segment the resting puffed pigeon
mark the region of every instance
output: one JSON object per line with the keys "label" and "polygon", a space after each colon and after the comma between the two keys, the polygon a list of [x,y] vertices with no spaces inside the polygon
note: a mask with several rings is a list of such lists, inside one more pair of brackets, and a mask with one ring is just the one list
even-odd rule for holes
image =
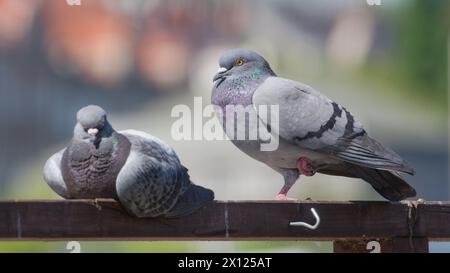
{"label": "resting puffed pigeon", "polygon": [[[417,195],[415,190],[402,179],[401,173],[414,174],[414,169],[407,164],[399,155],[368,136],[361,123],[345,108],[320,93],[308,85],[276,76],[265,59],[254,51],[237,49],[224,52],[219,61],[220,69],[213,79],[212,104],[216,106],[218,115],[226,133],[237,147],[250,156],[266,164],[284,176],[284,185],[275,199],[282,200],[292,199],[285,196],[301,174],[310,176],[317,172],[332,175],[361,178],[371,184],[376,191],[389,200],[400,200]],[[249,118],[238,120],[233,112],[227,114],[227,107],[231,105],[251,106],[249,114],[257,114],[257,121],[262,123],[264,132],[279,139],[278,148],[272,151],[262,151],[261,146],[263,140],[259,137],[253,140],[249,138],[242,140],[233,138],[239,135],[238,131],[251,130],[251,126],[255,127],[256,121],[249,122]],[[257,107],[277,105],[279,109],[276,116],[279,123],[272,124],[271,119],[257,113]],[[228,119],[235,119],[234,132],[227,132],[225,124]],[[245,121],[248,125],[242,127],[237,125]]]}
{"label": "resting puffed pigeon", "polygon": [[115,131],[107,119],[106,113],[101,107],[94,105],[89,105],[78,111],[74,134],[69,146],[50,157],[47,161],[44,168],[44,179],[53,190],[61,196],[68,199],[79,198],[117,198],[127,211],[138,217],[177,217],[189,214],[214,199],[214,193],[210,190],[194,184],[190,180],[187,169],[183,166],[172,148],[154,136],[135,130]]}

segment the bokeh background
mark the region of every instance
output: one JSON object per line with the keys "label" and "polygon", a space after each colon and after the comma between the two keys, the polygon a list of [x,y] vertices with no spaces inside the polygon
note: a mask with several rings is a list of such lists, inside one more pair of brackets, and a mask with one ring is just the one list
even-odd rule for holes
{"label": "bokeh background", "polygon": [[[253,49],[265,56],[279,75],[305,82],[350,109],[365,125],[371,135],[398,152],[416,168],[418,174],[407,179],[418,190],[418,197],[429,200],[448,200],[450,192],[448,174],[448,80],[450,0],[381,0],[381,6],[369,6],[365,0],[193,1],[97,0],[81,0],[81,6],[70,6],[63,0],[0,0],[0,199],[59,199],[42,180],[42,167],[49,156],[66,145],[71,137],[77,109],[89,104],[99,104],[108,111],[110,120],[116,129],[138,129],[153,134],[173,146],[196,183],[212,188],[218,199],[253,200],[273,198],[282,185],[282,177],[264,165],[251,159],[227,141],[174,141],[169,132],[175,119],[170,116],[173,105],[181,104],[193,105],[193,96],[202,96],[204,105],[209,103],[213,76],[218,68],[217,59],[224,49],[239,47]],[[82,252],[102,251],[107,252],[258,251],[331,252],[331,243],[324,242],[81,242]],[[315,200],[383,200],[370,186],[360,180],[320,175],[302,179],[291,189],[291,196],[302,199],[309,197]],[[0,242],[0,251],[67,252],[65,242]],[[432,244],[431,251],[450,251],[448,244]]]}

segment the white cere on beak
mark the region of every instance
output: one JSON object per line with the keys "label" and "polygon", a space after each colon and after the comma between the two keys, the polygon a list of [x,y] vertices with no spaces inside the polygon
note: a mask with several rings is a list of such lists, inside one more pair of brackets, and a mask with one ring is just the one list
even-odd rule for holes
{"label": "white cere on beak", "polygon": [[89,128],[87,132],[89,132],[87,133],[93,136],[95,136],[98,132],[99,130],[96,128]]}
{"label": "white cere on beak", "polygon": [[222,73],[227,71],[227,69],[223,67],[220,67],[217,72],[218,73]]}

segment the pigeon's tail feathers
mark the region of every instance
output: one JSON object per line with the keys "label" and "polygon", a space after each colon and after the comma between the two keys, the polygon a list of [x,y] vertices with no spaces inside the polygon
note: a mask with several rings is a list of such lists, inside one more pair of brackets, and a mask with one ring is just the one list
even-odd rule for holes
{"label": "pigeon's tail feathers", "polygon": [[192,213],[210,202],[214,200],[214,192],[211,190],[195,184],[191,183],[186,191],[181,195],[172,209],[163,216],[169,218],[180,217],[185,216]]}
{"label": "pigeon's tail feathers", "polygon": [[360,166],[354,165],[351,169],[354,176],[361,178],[367,182],[380,194],[387,199],[391,201],[397,201],[416,196],[416,192],[414,188],[407,183],[400,175],[393,171],[389,171],[373,169]]}
{"label": "pigeon's tail feathers", "polygon": [[348,139],[341,139],[341,144],[346,148],[337,152],[336,156],[340,159],[347,162],[358,165],[381,170],[402,172],[413,175],[416,171],[396,153],[390,149],[384,146],[377,141],[371,138],[366,133],[356,138]]}

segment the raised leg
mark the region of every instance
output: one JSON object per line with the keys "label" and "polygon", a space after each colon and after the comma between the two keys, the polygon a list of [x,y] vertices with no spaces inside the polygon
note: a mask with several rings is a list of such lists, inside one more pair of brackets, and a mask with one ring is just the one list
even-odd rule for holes
{"label": "raised leg", "polygon": [[280,191],[275,198],[275,200],[290,200],[294,201],[298,199],[287,197],[287,194],[292,186],[294,185],[299,176],[299,174],[298,170],[294,169],[283,169],[283,170],[279,172],[283,175],[284,179],[284,185],[281,189]]}
{"label": "raised leg", "polygon": [[297,166],[299,173],[304,175],[307,176],[313,176],[315,173],[315,171],[312,165],[312,161],[309,158],[305,157],[300,157],[297,162]]}

